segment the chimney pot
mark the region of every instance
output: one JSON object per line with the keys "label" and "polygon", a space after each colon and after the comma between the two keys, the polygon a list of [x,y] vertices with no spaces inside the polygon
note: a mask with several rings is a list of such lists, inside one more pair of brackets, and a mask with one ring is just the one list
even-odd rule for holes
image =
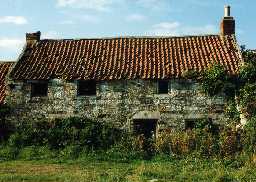
{"label": "chimney pot", "polygon": [[230,35],[235,34],[235,21],[233,17],[229,15],[232,15],[230,14],[231,8],[230,6],[225,6],[224,9],[224,16],[221,22],[220,27],[220,31],[221,35]]}
{"label": "chimney pot", "polygon": [[228,4],[226,7],[225,5],[224,12],[224,16],[226,17],[230,17],[231,13],[230,12],[230,6]]}

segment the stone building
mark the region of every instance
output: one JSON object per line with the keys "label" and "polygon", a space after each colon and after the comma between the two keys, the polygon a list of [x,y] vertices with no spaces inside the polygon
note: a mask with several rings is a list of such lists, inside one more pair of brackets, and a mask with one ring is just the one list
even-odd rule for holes
{"label": "stone building", "polygon": [[209,97],[201,91],[199,82],[184,78],[185,73],[192,70],[199,72],[207,69],[213,64],[217,63],[223,65],[229,74],[236,74],[242,61],[241,53],[235,37],[235,20],[230,15],[230,8],[226,6],[224,18],[221,22],[221,31],[219,35],[207,35],[172,37],[127,37],[84,39],[41,40],[39,32],[26,34],[26,45],[17,62],[13,67],[9,75],[6,102],[13,107],[13,119],[21,120],[77,116],[82,116],[99,119],[106,122],[112,123],[119,127],[134,130],[138,132],[155,132],[164,128],[191,128],[198,119],[210,119],[217,122],[221,122],[226,120],[223,110],[226,102],[224,93],[214,97]]}

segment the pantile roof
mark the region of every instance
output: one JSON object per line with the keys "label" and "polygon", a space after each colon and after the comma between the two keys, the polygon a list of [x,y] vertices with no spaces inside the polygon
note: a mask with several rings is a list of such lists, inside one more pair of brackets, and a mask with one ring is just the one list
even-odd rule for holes
{"label": "pantile roof", "polygon": [[25,49],[18,62],[10,74],[11,78],[19,80],[36,80],[56,78],[60,78],[68,80],[81,79],[109,80],[126,79],[165,79],[181,77],[183,72],[190,70],[202,71],[209,67],[215,62],[221,63],[230,74],[237,74],[242,57],[234,35],[221,36],[219,35],[205,35],[202,36],[166,37],[128,37],[112,38],[68,40],[40,40],[31,47]]}
{"label": "pantile roof", "polygon": [[14,63],[12,62],[1,62],[0,60],[0,104],[2,104],[4,102],[6,86],[5,81],[6,76],[11,67]]}

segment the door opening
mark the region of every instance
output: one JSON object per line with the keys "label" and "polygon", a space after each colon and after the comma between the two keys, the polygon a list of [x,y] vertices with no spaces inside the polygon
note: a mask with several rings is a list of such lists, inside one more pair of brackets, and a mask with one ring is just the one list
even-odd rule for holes
{"label": "door opening", "polygon": [[156,137],[156,134],[157,120],[153,119],[134,119],[133,122],[133,129],[135,134],[138,135],[142,135],[146,138],[144,139],[153,139],[153,141]]}

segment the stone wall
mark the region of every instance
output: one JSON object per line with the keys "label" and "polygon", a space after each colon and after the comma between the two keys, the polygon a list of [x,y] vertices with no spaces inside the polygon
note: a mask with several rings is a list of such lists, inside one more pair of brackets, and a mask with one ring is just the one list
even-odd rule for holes
{"label": "stone wall", "polygon": [[57,117],[84,116],[91,118],[98,118],[105,122],[110,122],[121,128],[132,129],[132,122],[134,118],[140,119],[147,118],[151,118],[158,119],[158,129],[167,128],[183,129],[186,118],[196,120],[196,119],[211,118],[215,121],[222,122],[226,120],[223,112],[225,103],[225,95],[220,95],[210,98],[203,93],[200,88],[200,84],[189,80],[169,80],[169,94],[157,94],[157,81],[147,80],[136,80],[102,81],[97,83],[97,92],[96,96],[77,96],[77,81],[66,81],[55,79],[49,81],[48,88],[48,97],[31,97],[31,84],[27,81],[14,81],[12,88],[8,86],[6,101],[13,109],[12,120],[22,121],[23,120],[34,120],[42,118],[48,118],[52,119]]}

